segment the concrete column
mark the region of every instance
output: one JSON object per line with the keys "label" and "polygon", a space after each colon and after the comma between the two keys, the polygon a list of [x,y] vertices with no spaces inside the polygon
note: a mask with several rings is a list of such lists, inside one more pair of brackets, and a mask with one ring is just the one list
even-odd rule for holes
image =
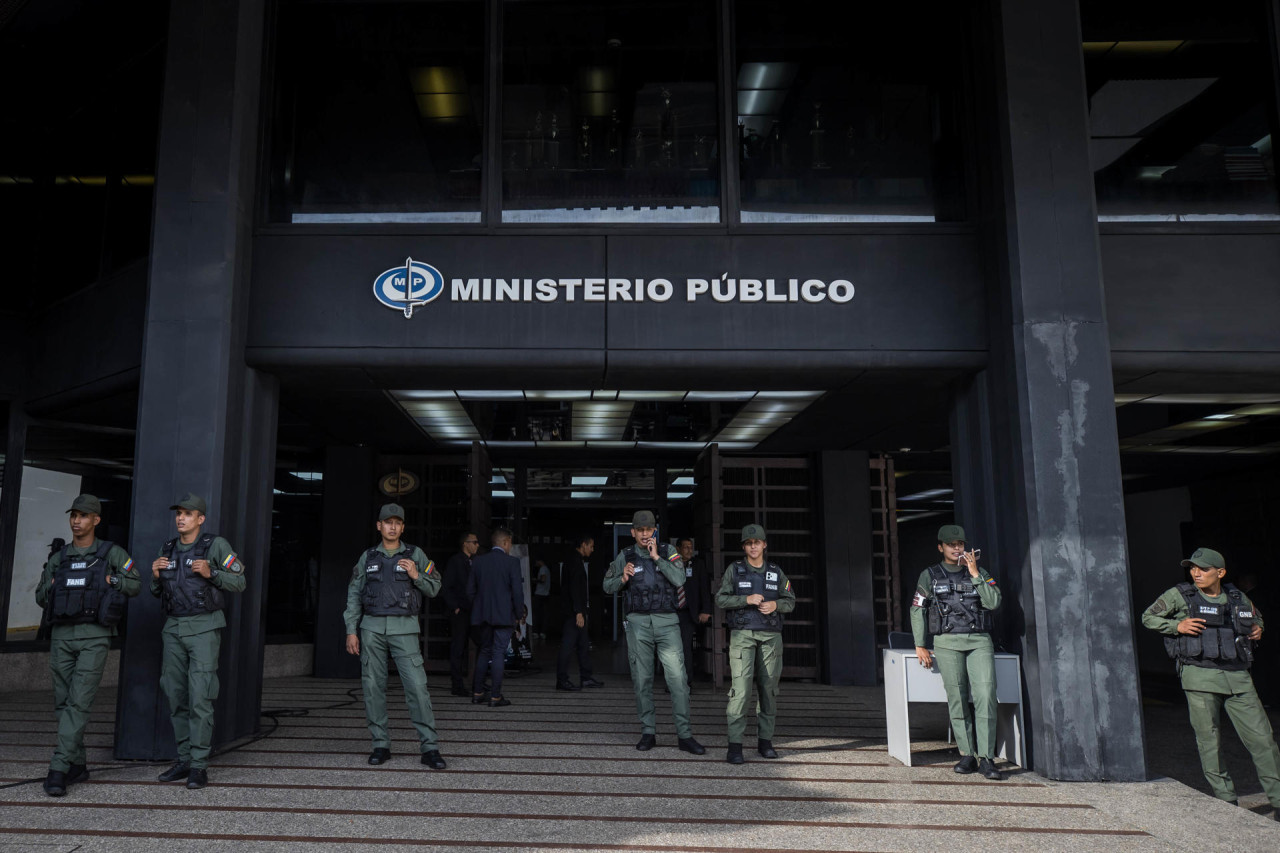
{"label": "concrete column", "polygon": [[6,636],[8,621],[16,543],[16,534],[19,517],[28,419],[21,401],[16,399],[8,402],[7,428],[4,433],[5,449],[3,476],[0,480],[0,544],[0,592],[0,642]]}
{"label": "concrete column", "polygon": [[[225,536],[246,563],[247,592],[232,596],[222,641],[221,692],[216,708],[215,744],[250,735],[258,728],[278,395],[274,379],[245,367],[243,348],[256,162],[265,0],[192,0],[171,5],[169,26],[137,433],[131,552],[145,574],[162,543],[175,535],[169,504],[187,490],[204,496],[210,505],[205,529]],[[116,755],[124,759],[164,759],[175,755],[167,703],[159,689],[162,613],[158,600],[145,590],[130,605],[117,716]]]}
{"label": "concrete column", "polygon": [[869,453],[863,451],[831,451],[818,454],[822,528],[821,554],[825,564],[825,586],[818,611],[824,622],[822,672],[824,681],[833,684],[875,685],[877,681],[877,641],[875,629],[875,592],[873,574],[873,546],[871,533]]}
{"label": "concrete column", "polygon": [[991,220],[985,223],[995,261],[989,299],[990,364],[985,374],[959,390],[953,419],[958,521],[966,526],[1007,594],[1003,622],[1023,660],[1036,771],[1054,779],[1127,781],[1145,779],[1145,757],[1134,643],[1122,491],[1109,347],[1096,223],[1078,9],[1075,0],[991,0],[996,28],[990,51],[1001,65],[990,121]]}

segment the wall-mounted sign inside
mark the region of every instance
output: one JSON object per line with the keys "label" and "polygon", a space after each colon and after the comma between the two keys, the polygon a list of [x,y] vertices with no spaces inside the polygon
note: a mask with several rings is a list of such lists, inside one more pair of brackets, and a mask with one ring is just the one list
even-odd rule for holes
{"label": "wall-mounted sign inside", "polygon": [[379,481],[379,490],[385,495],[391,497],[399,497],[416,491],[419,486],[419,480],[412,472],[401,470],[383,476]]}
{"label": "wall-mounted sign inside", "polygon": [[[669,279],[586,278],[452,278],[449,287],[449,299],[454,302],[653,302],[664,303],[676,297],[678,286]],[[850,303],[856,294],[853,282],[843,279],[828,281],[816,279],[734,278],[725,273],[718,278],[686,278],[682,284],[683,302],[693,302],[707,300],[722,303]],[[408,258],[403,265],[385,271],[375,279],[374,292],[378,300],[388,307],[403,311],[406,318],[411,317],[415,309],[437,298],[445,289],[444,277],[433,266]]]}

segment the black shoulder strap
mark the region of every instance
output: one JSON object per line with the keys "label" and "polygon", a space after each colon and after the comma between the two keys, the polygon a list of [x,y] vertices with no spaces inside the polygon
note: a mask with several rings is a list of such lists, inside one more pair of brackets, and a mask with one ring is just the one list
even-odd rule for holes
{"label": "black shoulder strap", "polygon": [[95,555],[97,558],[105,560],[114,544],[111,541],[99,540]]}
{"label": "black shoulder strap", "polygon": [[938,564],[934,564],[929,566],[928,570],[931,576],[935,580],[946,580],[946,575],[945,570]]}
{"label": "black shoulder strap", "polygon": [[1194,585],[1188,582],[1178,583],[1176,588],[1183,596],[1189,611],[1194,606],[1195,602],[1196,589]]}
{"label": "black shoulder strap", "polygon": [[734,562],[733,566],[737,575],[741,576],[746,574],[748,570],[744,561],[739,560]]}
{"label": "black shoulder strap", "polygon": [[174,538],[165,543],[162,549],[162,554],[167,558],[172,559],[176,544],[178,540]]}
{"label": "black shoulder strap", "polygon": [[203,533],[196,542],[194,548],[193,559],[205,559],[206,556],[213,542],[217,535],[210,533]]}
{"label": "black shoulder strap", "polygon": [[59,553],[59,561],[55,572],[63,569],[66,567],[69,555],[69,551],[71,547],[71,543],[66,543],[61,549]]}
{"label": "black shoulder strap", "polygon": [[623,551],[623,555],[627,562],[635,562],[635,560],[639,558],[639,553],[637,548],[633,545],[626,547]]}
{"label": "black shoulder strap", "polygon": [[377,547],[375,546],[368,549],[366,553],[366,565],[370,559],[376,560],[380,559],[380,553]]}
{"label": "black shoulder strap", "polygon": [[766,561],[766,567],[776,572],[782,572],[781,567],[771,561]]}

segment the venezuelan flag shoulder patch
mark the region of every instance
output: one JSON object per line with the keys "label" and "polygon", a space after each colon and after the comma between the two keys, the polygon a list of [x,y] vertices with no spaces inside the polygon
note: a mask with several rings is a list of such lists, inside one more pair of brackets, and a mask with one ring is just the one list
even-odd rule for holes
{"label": "venezuelan flag shoulder patch", "polygon": [[235,561],[237,556],[233,553],[227,556],[222,562],[221,567],[224,570],[228,570]]}

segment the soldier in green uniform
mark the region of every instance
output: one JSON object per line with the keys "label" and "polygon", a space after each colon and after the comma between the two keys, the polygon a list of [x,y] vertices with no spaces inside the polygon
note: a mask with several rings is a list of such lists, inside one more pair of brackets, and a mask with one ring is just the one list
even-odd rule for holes
{"label": "soldier in green uniform", "polygon": [[602,583],[605,594],[622,593],[631,675],[642,732],[636,748],[642,751],[652,749],[657,742],[653,690],[655,648],[663,669],[672,704],[679,749],[697,755],[705,754],[705,748],[694,739],[690,722],[689,686],[687,681],[681,633],[677,613],[677,588],[685,582],[683,563],[676,549],[668,544],[659,544],[655,538],[656,522],[653,512],[639,511],[634,514],[631,531],[635,543],[621,551],[612,562]]}
{"label": "soldier in green uniform", "polygon": [[[950,718],[961,760],[953,767],[956,773],[966,774],[978,771],[989,780],[1003,779],[994,762],[997,717],[992,612],[1000,606],[1001,595],[994,579],[977,565],[977,552],[965,552],[965,531],[958,525],[943,525],[938,532],[938,549],[943,559],[921,573],[909,613],[920,665],[930,668],[936,658],[945,688]],[[926,649],[927,633],[934,635],[934,653]],[[965,694],[971,694],[974,708],[971,713]]]}
{"label": "soldier in green uniform", "polygon": [[391,757],[386,694],[389,655],[395,659],[413,724],[420,738],[421,763],[435,770],[447,767],[438,749],[435,722],[420,645],[419,618],[427,598],[435,597],[441,588],[441,575],[420,548],[403,543],[404,511],[398,504],[386,504],[381,508],[376,526],[382,542],[364,553],[353,569],[344,614],[347,652],[361,657],[362,683],[367,722],[374,746],[367,762],[378,766]]}
{"label": "soldier in green uniform", "polygon": [[745,762],[742,750],[748,700],[754,690],[758,695],[756,710],[759,754],[769,760],[779,757],[772,743],[776,716],[778,686],[783,664],[783,615],[795,609],[795,595],[783,570],[775,563],[766,559],[767,533],[761,524],[750,524],[741,529],[745,559],[736,561],[726,568],[715,604],[725,611],[730,634],[729,659],[732,682],[727,708],[728,740],[727,762],[740,765]]}
{"label": "soldier in green uniform", "polygon": [[163,651],[161,671],[161,687],[168,700],[178,755],[173,765],[157,777],[162,782],[185,780],[189,790],[207,786],[207,765],[212,748],[214,701],[219,693],[218,669],[221,632],[225,625],[226,594],[244,591],[246,584],[244,565],[225,538],[203,531],[208,506],[204,499],[189,492],[172,506],[178,536],[164,544],[152,566],[151,593],[161,598],[167,617],[162,630]]}
{"label": "soldier in green uniform", "polygon": [[1142,615],[1143,626],[1164,634],[1167,653],[1176,661],[1182,687],[1185,692],[1204,774],[1216,798],[1237,803],[1236,790],[1222,757],[1219,728],[1221,710],[1225,708],[1237,733],[1252,756],[1262,786],[1280,821],[1280,755],[1273,732],[1248,670],[1253,658],[1253,645],[1263,634],[1263,617],[1246,595],[1232,584],[1221,582],[1226,573],[1223,555],[1211,549],[1199,548],[1181,565],[1190,569],[1192,583],[1182,583],[1164,592]]}
{"label": "soldier in green uniform", "polygon": [[138,594],[142,580],[125,550],[113,543],[96,539],[96,528],[101,520],[101,501],[91,494],[78,495],[69,511],[72,542],[50,557],[36,589],[36,602],[47,611],[52,628],[50,658],[57,724],[56,746],[43,787],[48,796],[64,796],[67,786],[89,778],[83,739],[91,708],[102,677],[115,627],[125,610],[127,598]]}

